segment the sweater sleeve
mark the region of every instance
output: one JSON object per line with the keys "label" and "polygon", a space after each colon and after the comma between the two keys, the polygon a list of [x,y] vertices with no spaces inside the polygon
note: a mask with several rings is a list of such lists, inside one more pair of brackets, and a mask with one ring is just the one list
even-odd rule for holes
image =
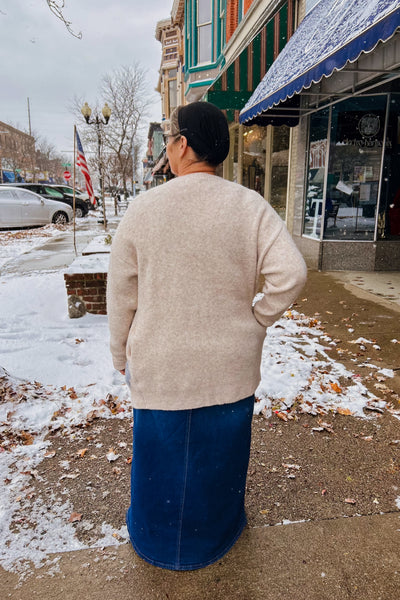
{"label": "sweater sleeve", "polygon": [[258,239],[258,272],[264,279],[262,289],[263,297],[254,305],[253,312],[258,322],[265,327],[271,326],[295,300],[305,284],[307,273],[306,265],[284,223],[269,206],[261,218]]}
{"label": "sweater sleeve", "polygon": [[118,370],[125,370],[126,360],[126,346],[131,325],[137,309],[138,299],[138,286],[137,277],[138,273],[136,253],[133,245],[125,233],[128,224],[122,222],[113,240],[109,269],[107,279],[107,310],[110,334],[110,346],[114,367]]}

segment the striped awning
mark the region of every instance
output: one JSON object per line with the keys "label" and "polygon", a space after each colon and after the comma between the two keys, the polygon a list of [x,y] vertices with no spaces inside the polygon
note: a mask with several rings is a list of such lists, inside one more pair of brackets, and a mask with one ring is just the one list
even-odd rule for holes
{"label": "striped awning", "polygon": [[[274,107],[283,106],[293,113],[293,125],[298,123],[298,95],[314,83],[318,83],[323,77],[330,77],[334,71],[340,71],[349,63],[355,62],[362,53],[369,53],[381,42],[386,42],[395,34],[400,25],[400,0],[320,0],[301,23],[285,47],[270,68],[240,113],[240,123],[249,124],[262,115],[272,116]],[[279,121],[279,113],[275,112],[275,116]]]}
{"label": "striped awning", "polygon": [[210,87],[205,97],[206,101],[213,103],[226,112],[229,121],[238,120],[240,110],[249,99],[258,84],[283,49],[293,33],[295,12],[293,0],[287,0],[265,24],[262,28],[235,60],[227,67],[223,71]]}

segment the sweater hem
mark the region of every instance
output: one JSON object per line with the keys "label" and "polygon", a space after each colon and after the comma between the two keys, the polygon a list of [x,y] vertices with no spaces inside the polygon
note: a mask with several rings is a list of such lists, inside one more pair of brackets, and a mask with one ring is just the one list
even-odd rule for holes
{"label": "sweater hem", "polygon": [[[217,405],[231,404],[254,395],[260,381],[259,375],[256,382],[245,387],[223,385],[214,390],[204,390],[201,394],[188,390],[177,390],[176,393],[161,394],[150,390],[146,390],[146,399],[141,391],[134,385],[130,386],[132,405],[134,409],[162,410],[171,411],[195,409]],[[179,398],[184,399],[179,402]]]}

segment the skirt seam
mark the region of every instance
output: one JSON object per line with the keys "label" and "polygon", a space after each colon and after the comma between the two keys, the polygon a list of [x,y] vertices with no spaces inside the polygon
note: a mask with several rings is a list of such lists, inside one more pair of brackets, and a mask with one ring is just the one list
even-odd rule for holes
{"label": "skirt seam", "polygon": [[185,501],[187,481],[189,452],[190,435],[191,425],[191,420],[192,412],[190,411],[188,415],[185,445],[185,451],[184,478],[182,492],[181,508],[180,513],[177,540],[176,560],[176,564],[179,564],[180,560],[181,545],[181,541],[183,525],[183,520]]}

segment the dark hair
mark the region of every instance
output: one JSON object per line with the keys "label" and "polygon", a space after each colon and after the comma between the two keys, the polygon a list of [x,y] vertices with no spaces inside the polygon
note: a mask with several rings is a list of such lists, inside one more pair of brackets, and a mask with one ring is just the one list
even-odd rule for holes
{"label": "dark hair", "polygon": [[173,111],[170,121],[170,135],[176,136],[180,134],[184,136],[187,140],[188,145],[192,148],[198,159],[207,163],[212,166],[216,166],[223,162],[229,152],[230,141],[228,124],[224,115],[220,109],[211,103],[203,102],[195,102],[184,106],[179,106]]}

